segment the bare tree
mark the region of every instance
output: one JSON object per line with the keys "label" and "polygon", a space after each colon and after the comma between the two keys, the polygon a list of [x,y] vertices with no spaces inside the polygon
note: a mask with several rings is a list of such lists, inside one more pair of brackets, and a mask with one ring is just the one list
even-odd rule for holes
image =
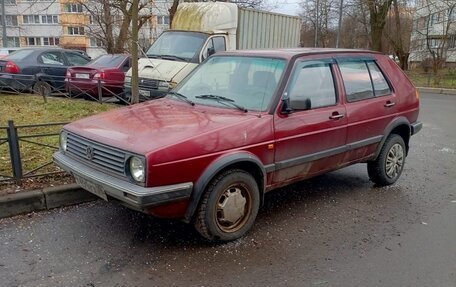
{"label": "bare tree", "polygon": [[[329,47],[334,45],[338,21],[338,7],[340,4],[340,0],[306,0],[300,3],[303,10],[300,16],[301,16],[303,23],[303,36],[308,37],[314,37],[314,43],[319,47]],[[301,40],[308,46],[310,46],[310,39],[304,39]]]}
{"label": "bare tree", "polygon": [[384,28],[386,24],[387,15],[392,4],[393,0],[365,0],[368,8],[369,14],[370,32],[372,45],[372,49],[378,51],[383,51],[382,43],[382,39]]}
{"label": "bare tree", "polygon": [[393,0],[392,9],[388,15],[384,35],[385,40],[383,45],[384,51],[390,54],[394,54],[398,59],[401,67],[404,71],[408,69],[408,61],[410,53],[410,42],[413,18],[412,15],[414,10],[407,6],[407,0],[403,1]]}
{"label": "bare tree", "polygon": [[[101,43],[108,53],[122,53],[128,48],[127,46],[128,40],[132,38],[131,29],[132,18],[135,10],[135,6],[133,0],[97,0],[91,1],[77,0],[84,7],[87,12],[89,19],[89,23],[86,27],[87,33],[88,36],[95,39]],[[149,13],[148,5],[149,5],[148,1],[142,1],[138,3],[138,31],[153,15]]]}
{"label": "bare tree", "polygon": [[[456,34],[456,1],[452,0],[441,0],[437,1],[425,0],[422,14],[424,11],[424,16],[420,20],[424,21],[424,29],[419,24],[416,28],[416,33],[424,40],[427,53],[430,56],[433,73],[437,75],[439,70],[445,63],[449,46],[450,31],[454,30]],[[438,77],[434,78],[438,81]]]}

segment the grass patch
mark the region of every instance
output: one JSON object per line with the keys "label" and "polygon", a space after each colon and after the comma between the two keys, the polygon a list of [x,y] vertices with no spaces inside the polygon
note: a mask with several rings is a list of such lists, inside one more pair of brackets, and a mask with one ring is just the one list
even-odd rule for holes
{"label": "grass patch", "polygon": [[433,75],[431,71],[425,72],[421,69],[411,69],[413,70],[405,71],[415,85],[419,87],[426,87],[441,88],[456,89],[456,69],[441,69],[437,75]]}
{"label": "grass patch", "polygon": [[[119,107],[113,104],[100,104],[96,102],[74,99],[49,97],[46,104],[41,96],[24,94],[18,95],[8,95],[0,94],[0,127],[7,127],[8,120],[13,120],[16,126],[25,125],[46,123],[65,122],[70,122],[91,115]],[[56,136],[36,137],[24,139],[19,141],[21,155],[24,174],[52,161],[52,153],[57,149],[59,138],[57,134]],[[12,170],[8,144],[5,143],[0,145],[0,180],[2,175],[11,176]],[[61,130],[62,124],[57,126],[45,127],[18,128],[18,136],[36,135],[40,134],[57,133]],[[56,167],[52,164],[38,171],[39,173],[56,171]],[[0,143],[4,142],[1,138],[6,138],[6,129],[0,128]],[[36,143],[47,145],[45,146],[34,144]]]}

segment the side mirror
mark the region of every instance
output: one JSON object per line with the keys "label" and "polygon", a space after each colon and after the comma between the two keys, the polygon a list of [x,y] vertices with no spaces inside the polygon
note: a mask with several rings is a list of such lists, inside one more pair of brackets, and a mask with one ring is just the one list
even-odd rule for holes
{"label": "side mirror", "polygon": [[210,47],[207,49],[207,53],[208,57],[214,54],[215,54],[215,49],[212,47]]}
{"label": "side mirror", "polygon": [[287,93],[286,92],[283,96],[282,101],[281,113],[284,114],[289,114],[293,113],[293,109],[291,107],[290,100]]}
{"label": "side mirror", "polygon": [[295,99],[290,102],[291,108],[295,110],[309,110],[311,107],[311,102],[310,98],[307,98],[303,100],[301,99]]}

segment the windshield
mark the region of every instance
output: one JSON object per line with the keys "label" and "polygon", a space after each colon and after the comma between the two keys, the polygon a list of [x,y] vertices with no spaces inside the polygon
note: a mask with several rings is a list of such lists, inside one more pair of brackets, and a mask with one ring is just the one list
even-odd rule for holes
{"label": "windshield", "polygon": [[88,65],[93,65],[105,67],[116,67],[120,65],[124,60],[126,56],[122,55],[108,54],[107,55],[103,55],[90,62]]}
{"label": "windshield", "polygon": [[267,108],[279,82],[287,62],[283,59],[271,58],[228,56],[218,56],[210,58],[198,67],[195,72],[173,90],[185,96],[190,100],[197,104],[212,105],[231,108],[237,108],[226,101],[229,101],[248,110],[265,111]]}
{"label": "windshield", "polygon": [[200,50],[202,46],[206,40],[208,36],[207,34],[190,32],[164,32],[152,45],[147,52],[147,57],[154,57],[169,56],[173,57],[182,58],[186,60],[191,60]]}

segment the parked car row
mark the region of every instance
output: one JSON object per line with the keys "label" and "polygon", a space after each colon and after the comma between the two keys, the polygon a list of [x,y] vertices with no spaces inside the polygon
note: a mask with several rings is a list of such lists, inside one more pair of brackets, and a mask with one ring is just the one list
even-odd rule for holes
{"label": "parked car row", "polygon": [[57,48],[22,48],[11,53],[0,59],[0,88],[12,89],[18,91],[24,91],[41,92],[45,94],[49,94],[55,91],[66,92],[77,95],[89,96],[97,96],[101,91],[104,96],[112,96],[122,93],[124,84],[125,74],[131,66],[131,57],[127,54],[113,54],[103,55],[93,60],[88,55],[81,51]]}

